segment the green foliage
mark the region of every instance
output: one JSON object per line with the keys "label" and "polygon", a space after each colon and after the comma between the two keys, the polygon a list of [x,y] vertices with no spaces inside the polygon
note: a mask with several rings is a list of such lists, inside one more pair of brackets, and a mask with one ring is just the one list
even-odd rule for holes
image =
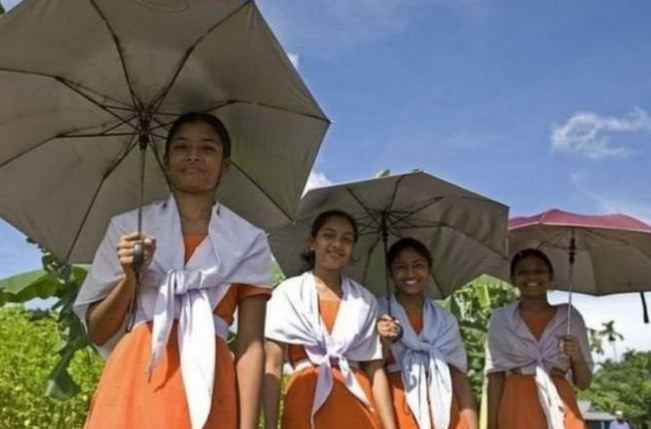
{"label": "green foliage", "polygon": [[623,356],[622,360],[618,362],[607,360],[594,375],[590,389],[580,393],[580,398],[589,400],[599,408],[608,411],[622,410],[627,418],[631,420],[638,428],[651,428],[651,352],[643,352],[627,351]]}
{"label": "green foliage", "polygon": [[59,354],[59,359],[52,367],[45,390],[46,394],[61,399],[69,398],[79,392],[79,388],[73,380],[68,371],[69,366],[77,351],[90,346],[83,324],[72,311],[72,306],[86,274],[86,270],[82,267],[69,265],[58,260],[51,252],[39,245],[43,254],[42,259],[43,269],[17,275],[0,281],[0,306],[7,302],[24,303],[36,297],[45,298],[58,297],[53,309],[57,310],[57,322],[61,339],[56,349],[49,352]]}
{"label": "green foliage", "polygon": [[443,305],[457,318],[468,356],[468,374],[473,390],[477,396],[481,395],[485,358],[485,348],[488,320],[495,309],[515,301],[518,296],[516,291],[510,284],[488,276],[483,276],[457,291],[444,300]]}
{"label": "green foliage", "polygon": [[0,15],[4,14],[5,12],[2,5],[0,3]]}
{"label": "green foliage", "polygon": [[83,353],[79,353],[71,360],[68,368],[71,376],[79,386],[79,394],[65,402],[43,395],[50,369],[56,366],[57,356],[53,351],[60,343],[56,320],[59,315],[49,312],[27,311],[17,306],[6,306],[0,309],[0,417],[0,429],[31,428],[66,429],[82,427],[89,406],[89,402],[102,369],[102,361],[92,349],[88,348]]}

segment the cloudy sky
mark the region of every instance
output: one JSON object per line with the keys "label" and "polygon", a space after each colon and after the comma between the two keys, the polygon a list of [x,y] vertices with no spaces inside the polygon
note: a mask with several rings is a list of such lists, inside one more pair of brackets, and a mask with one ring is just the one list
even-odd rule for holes
{"label": "cloudy sky", "polygon": [[[366,178],[386,168],[397,174],[419,168],[510,205],[512,215],[530,215],[552,207],[588,214],[624,212],[651,223],[651,25],[651,3],[644,1],[613,2],[604,0],[542,1],[537,2],[472,0],[258,0],[259,7],[317,99],[333,122],[323,145],[310,180],[314,186]],[[638,298],[586,298],[576,300],[591,325],[617,318],[616,324],[631,347],[651,349],[651,325],[642,325]],[[38,255],[14,229],[0,223],[0,277],[39,266]],[[16,0],[0,0],[9,9]]]}

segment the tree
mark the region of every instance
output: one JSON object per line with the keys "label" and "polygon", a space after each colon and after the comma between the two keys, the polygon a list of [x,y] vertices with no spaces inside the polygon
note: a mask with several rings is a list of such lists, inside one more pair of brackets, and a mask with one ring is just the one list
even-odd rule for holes
{"label": "tree", "polygon": [[468,356],[468,374],[473,390],[477,396],[481,395],[484,376],[483,375],[485,360],[485,345],[487,334],[488,321],[494,310],[515,301],[518,296],[516,289],[507,283],[488,276],[482,276],[464,287],[456,291],[443,302],[444,306],[457,318]]}
{"label": "tree", "polygon": [[638,429],[651,429],[651,352],[643,352],[629,351],[623,354],[621,361],[615,361],[607,360],[594,375],[590,389],[580,393],[580,398],[589,400],[601,409],[610,411],[621,410],[635,424]]}

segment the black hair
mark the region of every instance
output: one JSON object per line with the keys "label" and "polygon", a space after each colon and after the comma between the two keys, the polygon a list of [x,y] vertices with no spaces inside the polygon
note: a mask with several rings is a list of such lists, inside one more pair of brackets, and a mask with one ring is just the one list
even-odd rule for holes
{"label": "black hair", "polygon": [[429,268],[431,269],[433,261],[431,253],[427,247],[419,240],[409,237],[405,237],[394,243],[389,249],[387,253],[387,265],[389,269],[395,260],[402,251],[406,249],[412,249],[427,261]]}
{"label": "black hair", "polygon": [[182,115],[175,120],[168,133],[166,141],[164,159],[168,159],[170,145],[172,140],[181,127],[186,124],[197,123],[204,123],[212,127],[218,135],[222,146],[224,158],[229,158],[231,151],[231,140],[227,129],[221,120],[214,115],[204,112],[191,112]]}
{"label": "black hair", "polygon": [[[319,231],[326,223],[330,218],[337,217],[346,219],[352,227],[353,231],[353,240],[355,244],[358,239],[358,228],[357,223],[353,216],[342,210],[336,209],[332,209],[320,213],[312,223],[310,233],[310,238],[316,238]],[[313,250],[308,250],[301,255],[307,270],[313,270],[315,265],[315,255]]]}
{"label": "black hair", "polygon": [[550,274],[554,274],[553,266],[550,260],[545,253],[540,250],[533,248],[528,248],[521,250],[513,256],[510,266],[510,273],[513,278],[515,273],[515,269],[520,262],[524,259],[528,257],[532,257],[540,259],[547,267],[549,270]]}

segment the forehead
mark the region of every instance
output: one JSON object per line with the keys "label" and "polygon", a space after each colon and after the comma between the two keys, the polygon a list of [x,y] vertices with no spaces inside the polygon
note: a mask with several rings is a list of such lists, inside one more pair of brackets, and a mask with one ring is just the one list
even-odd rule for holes
{"label": "forehead", "polygon": [[172,138],[172,141],[194,137],[197,137],[202,139],[215,141],[221,144],[221,140],[217,131],[209,124],[203,121],[194,121],[192,122],[184,123],[177,129]]}
{"label": "forehead", "polygon": [[520,260],[515,267],[516,272],[518,270],[544,267],[545,269],[549,268],[543,259],[537,256],[533,255],[529,255]]}
{"label": "forehead", "polygon": [[343,233],[347,233],[354,234],[354,230],[352,225],[348,219],[344,217],[340,216],[330,216],[319,230],[328,229],[336,230]]}
{"label": "forehead", "polygon": [[395,262],[415,261],[420,260],[427,262],[427,259],[412,247],[405,247],[399,252],[394,261]]}

